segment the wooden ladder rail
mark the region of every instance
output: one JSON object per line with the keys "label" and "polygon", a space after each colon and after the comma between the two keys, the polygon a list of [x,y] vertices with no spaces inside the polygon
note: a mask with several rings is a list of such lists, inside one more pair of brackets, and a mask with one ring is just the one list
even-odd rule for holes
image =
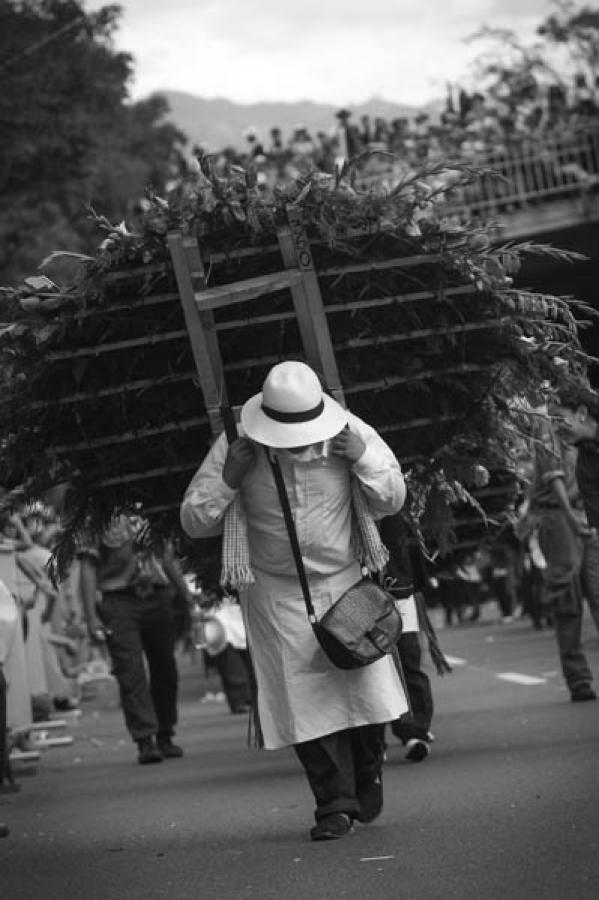
{"label": "wooden ladder rail", "polygon": [[299,271],[302,280],[291,286],[291,294],[305,353],[309,364],[322,375],[326,388],[342,406],[346,405],[317,275],[313,260],[308,238],[302,224],[300,209],[288,204],[286,211],[289,225],[279,230],[277,237],[285,266]]}
{"label": "wooden ladder rail", "polygon": [[297,211],[288,207],[288,225],[280,229],[277,236],[284,267],[282,271],[240,281],[209,289],[197,239],[174,231],[166,235],[195,365],[212,432],[215,437],[225,430],[230,441],[236,434],[235,417],[238,413],[238,407],[231,412],[224,375],[224,368],[216,331],[213,310],[286,289],[290,290],[303,347],[309,364],[322,375],[326,387],[338,402],[345,406],[345,401],[310,245]]}

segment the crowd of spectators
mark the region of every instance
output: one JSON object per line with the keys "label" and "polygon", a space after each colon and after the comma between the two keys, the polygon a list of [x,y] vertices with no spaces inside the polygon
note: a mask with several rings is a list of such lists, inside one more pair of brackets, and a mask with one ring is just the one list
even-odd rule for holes
{"label": "crowd of spectators", "polygon": [[355,115],[348,109],[339,109],[330,129],[313,132],[304,124],[296,124],[286,136],[280,127],[274,125],[266,135],[253,125],[244,130],[245,149],[226,148],[213,156],[218,167],[225,168],[227,164],[255,167],[261,182],[266,187],[295,179],[306,171],[315,168],[332,174],[342,159],[353,159],[362,154],[359,170],[363,177],[387,175],[391,177],[449,160],[460,160],[477,164],[492,162],[504,155],[587,132],[597,124],[599,109],[599,83],[589,86],[584,75],[579,74],[570,86],[555,84],[541,85],[532,75],[520,76],[511,83],[505,83],[487,94],[449,89],[444,109],[437,115],[423,111],[411,118],[399,117],[390,120],[381,116]]}

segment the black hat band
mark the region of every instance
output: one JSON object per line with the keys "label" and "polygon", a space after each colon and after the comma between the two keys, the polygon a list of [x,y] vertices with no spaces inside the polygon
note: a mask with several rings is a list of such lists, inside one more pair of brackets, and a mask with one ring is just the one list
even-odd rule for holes
{"label": "black hat band", "polygon": [[318,418],[324,410],[324,401],[322,398],[317,406],[308,410],[296,412],[285,412],[277,410],[262,404],[261,408],[265,415],[274,420],[283,423],[290,424],[308,422]]}

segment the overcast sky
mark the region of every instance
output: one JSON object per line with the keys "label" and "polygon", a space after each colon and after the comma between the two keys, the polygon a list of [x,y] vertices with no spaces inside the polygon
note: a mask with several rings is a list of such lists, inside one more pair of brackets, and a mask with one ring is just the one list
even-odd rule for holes
{"label": "overcast sky", "polygon": [[[340,105],[360,102],[376,95],[390,100],[418,104],[443,94],[446,80],[467,82],[471,59],[483,50],[480,44],[470,45],[464,40],[483,25],[511,28],[528,41],[537,26],[554,8],[550,0],[291,0],[119,0],[124,12],[116,46],[134,54],[136,75],[131,91],[135,100],[155,90],[176,89],[209,98],[222,96],[245,104],[266,99],[287,101],[307,99]],[[85,8],[92,9],[105,4],[87,0]]]}

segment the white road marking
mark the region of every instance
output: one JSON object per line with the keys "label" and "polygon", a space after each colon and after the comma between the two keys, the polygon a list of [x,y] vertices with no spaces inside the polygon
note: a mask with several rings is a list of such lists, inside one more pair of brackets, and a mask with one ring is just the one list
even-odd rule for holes
{"label": "white road marking", "polygon": [[518,673],[508,672],[503,673],[497,673],[496,677],[499,679],[523,685],[534,685],[546,683],[547,679],[530,676]]}
{"label": "white road marking", "polygon": [[378,861],[382,860],[395,859],[394,855],[387,855],[385,856],[381,856],[361,858],[360,859],[361,862]]}
{"label": "white road marking", "polygon": [[467,661],[461,658],[447,655],[445,657],[449,664],[458,666],[467,664]]}

